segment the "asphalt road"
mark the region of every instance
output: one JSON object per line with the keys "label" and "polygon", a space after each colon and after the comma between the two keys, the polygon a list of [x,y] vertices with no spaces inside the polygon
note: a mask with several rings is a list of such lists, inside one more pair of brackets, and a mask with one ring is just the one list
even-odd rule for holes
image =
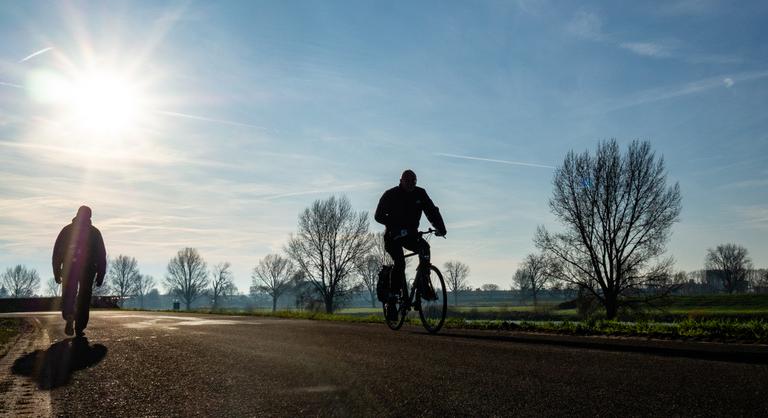
{"label": "asphalt road", "polygon": [[634,352],[608,347],[593,348],[523,339],[502,340],[475,335],[429,335],[415,326],[394,333],[382,325],[245,317],[134,312],[93,311],[86,344],[75,344],[63,334],[63,323],[58,314],[29,314],[38,325],[0,363],[0,391],[15,387],[15,399],[4,393],[5,405],[0,402],[0,415],[28,414],[75,416],[565,416],[768,416],[768,364],[663,355],[653,350]]}

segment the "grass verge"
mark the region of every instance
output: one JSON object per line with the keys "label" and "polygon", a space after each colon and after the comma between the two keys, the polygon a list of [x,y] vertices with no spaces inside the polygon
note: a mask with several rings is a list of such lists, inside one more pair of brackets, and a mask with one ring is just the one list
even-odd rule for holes
{"label": "grass verge", "polygon": [[[457,329],[539,332],[573,335],[612,336],[630,336],[663,339],[696,340],[768,344],[768,320],[761,319],[743,320],[721,319],[684,319],[680,321],[665,323],[647,321],[633,322],[625,322],[597,319],[582,321],[520,321],[490,320],[467,320],[462,318],[448,317],[444,328]],[[361,323],[384,323],[382,315],[373,315],[363,316],[301,311],[253,311],[231,310],[193,310],[189,313],[196,313],[269,317]],[[417,316],[410,316],[407,322],[413,325],[421,325]]]}

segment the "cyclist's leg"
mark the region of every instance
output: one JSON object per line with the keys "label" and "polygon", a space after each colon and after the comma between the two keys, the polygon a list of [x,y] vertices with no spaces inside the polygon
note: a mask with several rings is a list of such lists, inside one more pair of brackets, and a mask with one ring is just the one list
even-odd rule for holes
{"label": "cyclist's leg", "polygon": [[415,237],[415,238],[407,240],[403,243],[403,247],[409,250],[413,251],[417,253],[419,258],[419,263],[418,268],[420,273],[425,273],[429,274],[430,258],[431,252],[429,243],[421,237]]}
{"label": "cyclist's leg", "polygon": [[393,268],[390,276],[393,283],[400,283],[401,288],[403,291],[403,295],[407,295],[407,286],[405,276],[405,259],[402,246],[397,241],[389,239],[385,239],[385,250],[391,257],[393,261]]}

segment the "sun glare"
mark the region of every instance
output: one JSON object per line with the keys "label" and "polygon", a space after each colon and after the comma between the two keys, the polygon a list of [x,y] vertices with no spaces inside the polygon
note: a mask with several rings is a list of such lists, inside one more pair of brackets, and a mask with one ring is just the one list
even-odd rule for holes
{"label": "sun glare", "polygon": [[99,135],[103,141],[109,136],[126,136],[136,131],[146,113],[146,98],[139,84],[115,71],[96,70],[82,72],[69,77],[47,71],[41,71],[35,74],[32,79],[33,95],[37,100],[55,106],[53,120],[58,124],[78,135],[89,134]]}
{"label": "sun glare", "polygon": [[139,122],[142,100],[139,90],[134,84],[113,74],[96,72],[84,74],[73,82],[70,96],[65,104],[68,108],[70,121],[77,127],[83,130],[98,133],[126,133]]}

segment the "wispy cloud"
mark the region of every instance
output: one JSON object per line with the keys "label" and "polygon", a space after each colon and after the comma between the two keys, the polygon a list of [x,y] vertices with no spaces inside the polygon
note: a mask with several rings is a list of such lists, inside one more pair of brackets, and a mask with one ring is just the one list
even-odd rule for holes
{"label": "wispy cloud", "polygon": [[24,89],[24,86],[12,83],[4,82],[0,81],[0,86],[15,88],[20,89]]}
{"label": "wispy cloud", "polygon": [[597,13],[583,10],[578,10],[566,27],[567,31],[576,36],[583,39],[593,40],[597,41],[601,40],[605,40],[606,37],[602,30],[603,23],[601,18]]}
{"label": "wispy cloud", "polygon": [[738,83],[750,82],[768,77],[768,70],[747,72],[728,76],[720,76],[689,82],[682,85],[674,86],[668,86],[642,91],[621,99],[615,100],[608,104],[602,111],[611,111],[680,97],[699,93],[717,88],[729,88]]}
{"label": "wispy cloud", "polygon": [[669,48],[659,43],[649,42],[621,42],[619,46],[641,56],[658,57],[667,57],[671,55]]}
{"label": "wispy cloud", "polygon": [[554,169],[555,167],[553,166],[535,163],[505,160],[495,159],[486,158],[452,154],[446,153],[435,153],[434,155],[452,158],[496,163],[521,166],[541,168]]}
{"label": "wispy cloud", "polygon": [[31,54],[18,61],[18,63],[21,63],[29,60],[35,57],[45,53],[55,48],[51,47],[46,47]]}
{"label": "wispy cloud", "polygon": [[160,110],[155,111],[159,114],[167,116],[183,118],[201,121],[210,122],[228,125],[252,128],[262,130],[269,130],[262,126],[239,122],[222,119],[212,118],[184,113],[170,111]]}

